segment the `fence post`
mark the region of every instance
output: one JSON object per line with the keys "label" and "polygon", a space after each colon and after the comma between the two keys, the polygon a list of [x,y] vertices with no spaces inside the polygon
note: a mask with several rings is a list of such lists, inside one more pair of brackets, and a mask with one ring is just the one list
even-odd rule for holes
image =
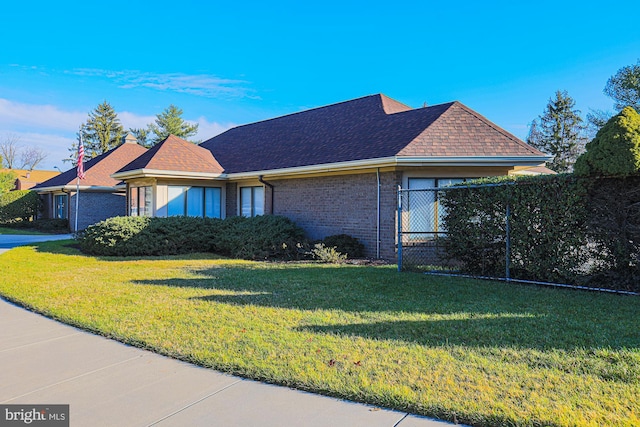
{"label": "fence post", "polygon": [[506,254],[505,275],[507,281],[510,281],[510,206],[509,201],[507,201],[506,208],[506,212],[505,216],[506,222],[505,228],[506,234]]}
{"label": "fence post", "polygon": [[398,249],[397,253],[398,261],[398,272],[402,272],[402,191],[401,186],[398,186],[398,197],[397,220],[397,231]]}

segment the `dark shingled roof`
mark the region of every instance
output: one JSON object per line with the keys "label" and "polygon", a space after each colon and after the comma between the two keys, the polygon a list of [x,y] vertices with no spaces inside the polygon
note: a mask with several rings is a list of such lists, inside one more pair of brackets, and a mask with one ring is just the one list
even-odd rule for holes
{"label": "dark shingled roof", "polygon": [[[84,163],[85,179],[80,180],[80,186],[88,186],[111,187],[117,185],[120,181],[113,179],[110,175],[148,150],[136,143],[126,142],[111,150],[89,160]],[[77,171],[75,167],[56,176],[33,187],[34,191],[42,188],[59,187],[76,184]]]}
{"label": "dark shingled roof", "polygon": [[147,169],[169,171],[194,172],[223,173],[223,169],[213,156],[211,152],[195,144],[191,143],[173,135],[169,135],[166,139],[157,144],[142,155],[120,169],[118,172],[123,172],[143,169]]}
{"label": "dark shingled roof", "polygon": [[413,157],[520,156],[545,156],[538,151],[458,102],[454,102],[417,109],[413,109],[381,94],[361,98],[233,128],[204,142],[200,146],[211,151],[226,173],[234,173],[269,170],[399,156]]}

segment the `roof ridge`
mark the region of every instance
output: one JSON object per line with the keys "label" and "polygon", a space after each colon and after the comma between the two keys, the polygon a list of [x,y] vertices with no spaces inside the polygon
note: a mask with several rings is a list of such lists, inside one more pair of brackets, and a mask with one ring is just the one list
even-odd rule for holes
{"label": "roof ridge", "polygon": [[[321,110],[329,108],[338,106],[344,104],[352,103],[357,101],[361,101],[368,98],[372,98],[378,96],[383,96],[400,104],[403,104],[398,101],[396,101],[381,93],[377,93],[356,98],[325,105],[314,107],[291,113],[286,114],[279,116],[273,117],[266,119],[240,125],[234,127],[228,130],[237,129],[262,123],[266,123],[284,118],[306,113],[313,111]],[[215,136],[203,142],[204,143],[216,137]]]}

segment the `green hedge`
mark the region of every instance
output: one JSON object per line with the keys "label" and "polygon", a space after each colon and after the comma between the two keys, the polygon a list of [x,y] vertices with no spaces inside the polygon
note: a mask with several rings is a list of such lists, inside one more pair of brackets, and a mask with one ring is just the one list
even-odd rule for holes
{"label": "green hedge", "polygon": [[27,221],[36,216],[41,204],[40,198],[35,192],[28,190],[19,190],[1,194],[0,195],[0,224],[7,224],[19,221]]}
{"label": "green hedge", "polygon": [[218,219],[186,217],[153,218],[143,217],[114,217],[88,227],[79,237],[81,249],[89,254],[112,256],[132,256],[167,255],[200,252],[211,252],[246,259],[296,259],[302,255],[301,248],[305,248],[304,231],[288,219],[277,216],[259,216],[254,218],[232,217],[224,220]]}
{"label": "green hedge", "polygon": [[461,266],[464,272],[476,275],[504,277],[506,266],[506,225],[505,214],[508,203],[510,211],[510,269],[512,278],[631,290],[640,290],[639,258],[640,248],[640,177],[628,178],[577,178],[571,175],[487,179],[476,183],[495,184],[479,188],[469,188],[465,186],[442,192],[441,201],[447,212],[444,219],[448,236],[443,242],[448,258]]}

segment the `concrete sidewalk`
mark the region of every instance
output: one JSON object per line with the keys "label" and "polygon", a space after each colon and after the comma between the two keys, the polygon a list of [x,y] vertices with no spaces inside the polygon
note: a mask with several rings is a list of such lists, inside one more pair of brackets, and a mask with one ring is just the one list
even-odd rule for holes
{"label": "concrete sidewalk", "polygon": [[0,254],[14,247],[19,246],[26,245],[34,243],[47,241],[54,240],[62,240],[71,239],[74,237],[70,234],[48,235],[6,235],[2,234],[4,235],[0,235]]}
{"label": "concrete sidewalk", "polygon": [[192,365],[113,341],[57,322],[0,299],[0,404],[70,404],[70,426],[338,426],[433,427],[454,425],[423,417],[327,397],[235,377]]}

